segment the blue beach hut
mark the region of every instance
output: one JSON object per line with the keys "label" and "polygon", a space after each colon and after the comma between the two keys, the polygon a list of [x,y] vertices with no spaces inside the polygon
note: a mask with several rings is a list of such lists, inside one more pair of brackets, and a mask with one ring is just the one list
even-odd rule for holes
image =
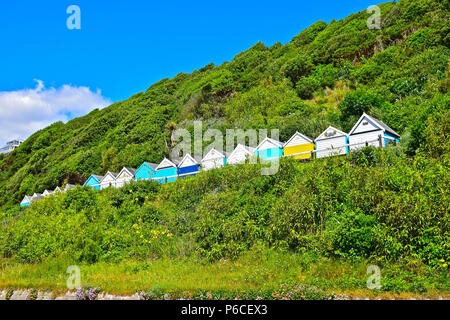
{"label": "blue beach hut", "polygon": [[258,146],[255,151],[255,155],[260,158],[266,160],[273,160],[278,159],[278,158],[283,156],[283,147],[284,143],[278,141],[270,138],[266,137]]}
{"label": "blue beach hut", "polygon": [[180,177],[193,176],[198,173],[200,169],[200,165],[198,161],[193,157],[189,154],[186,154],[183,158],[178,165],[178,176]]}
{"label": "blue beach hut", "polygon": [[93,188],[94,189],[99,190],[101,189],[100,184],[100,182],[103,178],[103,176],[96,175],[92,174],[86,181],[84,184],[84,186],[88,186]]}
{"label": "blue beach hut", "polygon": [[31,197],[30,197],[26,195],[20,204],[20,207],[25,207],[30,205],[31,201]]}
{"label": "blue beach hut", "polygon": [[145,162],[136,170],[135,175],[135,179],[136,181],[143,180],[149,180],[153,178],[156,172],[156,168],[158,167],[158,164],[146,162]]}
{"label": "blue beach hut", "polygon": [[157,166],[156,171],[154,176],[152,179],[160,183],[164,184],[168,182],[172,182],[176,180],[178,176],[178,174],[177,161],[172,161],[166,158]]}

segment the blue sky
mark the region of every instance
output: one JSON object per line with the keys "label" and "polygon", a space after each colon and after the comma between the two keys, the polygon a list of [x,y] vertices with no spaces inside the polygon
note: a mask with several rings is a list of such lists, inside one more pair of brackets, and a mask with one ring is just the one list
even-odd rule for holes
{"label": "blue sky", "polygon": [[[175,76],[178,72],[190,72],[212,62],[216,64],[231,60],[236,54],[249,48],[259,40],[270,46],[276,42],[287,43],[302,30],[318,20],[329,22],[333,19],[340,19],[352,13],[365,9],[376,2],[363,0],[357,1],[344,0],[336,1],[292,1],[288,0],[268,1],[158,1],[55,0],[27,1],[26,0],[0,1],[0,119],[12,113],[4,108],[15,109],[14,100],[18,97],[23,101],[29,92],[38,96],[42,105],[49,105],[47,100],[42,101],[42,93],[53,93],[53,101],[65,100],[68,91],[72,96],[63,108],[49,108],[49,119],[26,119],[36,124],[28,129],[9,134],[0,130],[0,143],[21,134],[26,135],[56,119],[60,116],[62,120],[89,112],[93,105],[102,107],[112,102],[123,100],[136,93],[145,90],[153,83],[163,78]],[[66,25],[68,5],[78,5],[81,10],[81,30],[69,30]],[[87,107],[74,104],[72,98],[76,97],[77,103],[81,103],[85,94]],[[33,106],[27,106],[28,113]],[[21,123],[25,128],[27,123]]]}

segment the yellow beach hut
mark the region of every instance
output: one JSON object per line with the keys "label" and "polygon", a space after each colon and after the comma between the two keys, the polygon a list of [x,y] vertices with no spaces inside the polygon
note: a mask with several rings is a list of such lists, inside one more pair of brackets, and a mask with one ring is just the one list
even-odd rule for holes
{"label": "yellow beach hut", "polygon": [[[314,151],[315,147],[314,140],[298,132],[297,132],[284,144],[283,151],[284,156],[285,156],[312,151]],[[295,159],[309,159],[313,158],[313,153],[307,153],[301,155],[291,156]]]}

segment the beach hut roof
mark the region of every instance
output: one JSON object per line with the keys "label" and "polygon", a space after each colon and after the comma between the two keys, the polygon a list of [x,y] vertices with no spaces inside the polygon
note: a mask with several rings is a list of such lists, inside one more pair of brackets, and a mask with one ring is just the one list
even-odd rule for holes
{"label": "beach hut roof", "polygon": [[228,154],[228,153],[220,151],[214,148],[211,148],[206,154],[201,161],[205,161],[210,159],[214,159],[222,157],[226,157]]}
{"label": "beach hut roof", "polygon": [[[333,138],[341,136],[348,136],[346,133],[334,127],[330,126],[320,135],[315,139],[316,141],[321,140]],[[329,133],[332,132],[332,134]]]}
{"label": "beach hut roof", "polygon": [[199,164],[200,161],[201,163],[201,159],[199,162],[198,157],[194,157],[189,154],[186,154],[180,162],[179,161],[178,167],[180,168],[184,166],[186,162],[194,163],[190,165],[194,165]]}
{"label": "beach hut roof", "polygon": [[152,168],[152,169],[156,170],[156,169],[158,166],[158,164],[154,163],[146,162],[142,163],[145,164]]}
{"label": "beach hut roof", "polygon": [[159,170],[171,167],[175,167],[176,168],[179,162],[175,160],[169,160],[168,158],[164,158],[161,162],[157,167],[156,170]]}
{"label": "beach hut roof", "polygon": [[363,114],[356,123],[351,130],[349,134],[350,135],[352,135],[359,125],[364,119],[365,118],[369,120],[372,124],[385,132],[389,133],[397,137],[401,136],[392,129],[381,121],[365,113],[363,113]]}
{"label": "beach hut roof", "polygon": [[296,131],[292,137],[284,144],[284,147],[288,146],[296,137],[299,137],[305,140],[310,143],[313,143],[313,139],[307,136]]}
{"label": "beach hut roof", "polygon": [[275,146],[273,147],[283,148],[284,144],[284,143],[268,137],[267,137],[257,146],[255,151],[260,149],[266,142],[268,142],[273,145]]}

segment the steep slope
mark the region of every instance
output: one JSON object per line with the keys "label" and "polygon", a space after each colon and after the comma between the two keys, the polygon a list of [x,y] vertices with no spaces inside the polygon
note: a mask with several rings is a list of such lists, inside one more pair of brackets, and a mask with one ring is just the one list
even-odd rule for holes
{"label": "steep slope", "polygon": [[449,9],[448,1],[424,0],[416,1],[404,0],[397,3],[385,3],[380,6],[382,13],[382,25],[380,30],[369,30],[365,24],[369,14],[363,11],[329,24],[318,22],[302,32],[285,45],[278,43],[269,48],[260,42],[248,50],[237,55],[231,62],[218,66],[210,64],[190,74],[181,73],[172,79],[164,79],[150,87],[147,91],[67,123],[56,123],[34,134],[9,156],[0,161],[0,206],[5,210],[16,207],[24,195],[53,188],[64,183],[82,183],[91,172],[102,173],[108,170],[117,171],[121,166],[137,167],[144,161],[159,162],[172,148],[171,132],[175,127],[192,129],[192,120],[203,119],[205,127],[215,127],[222,130],[230,127],[253,128],[280,128],[281,139],[285,139],[298,129],[313,138],[330,124],[348,130],[352,122],[364,111],[370,112],[407,137],[405,143],[411,156],[418,148],[426,146],[425,134],[429,117],[438,123],[448,110],[448,61],[450,56]]}

